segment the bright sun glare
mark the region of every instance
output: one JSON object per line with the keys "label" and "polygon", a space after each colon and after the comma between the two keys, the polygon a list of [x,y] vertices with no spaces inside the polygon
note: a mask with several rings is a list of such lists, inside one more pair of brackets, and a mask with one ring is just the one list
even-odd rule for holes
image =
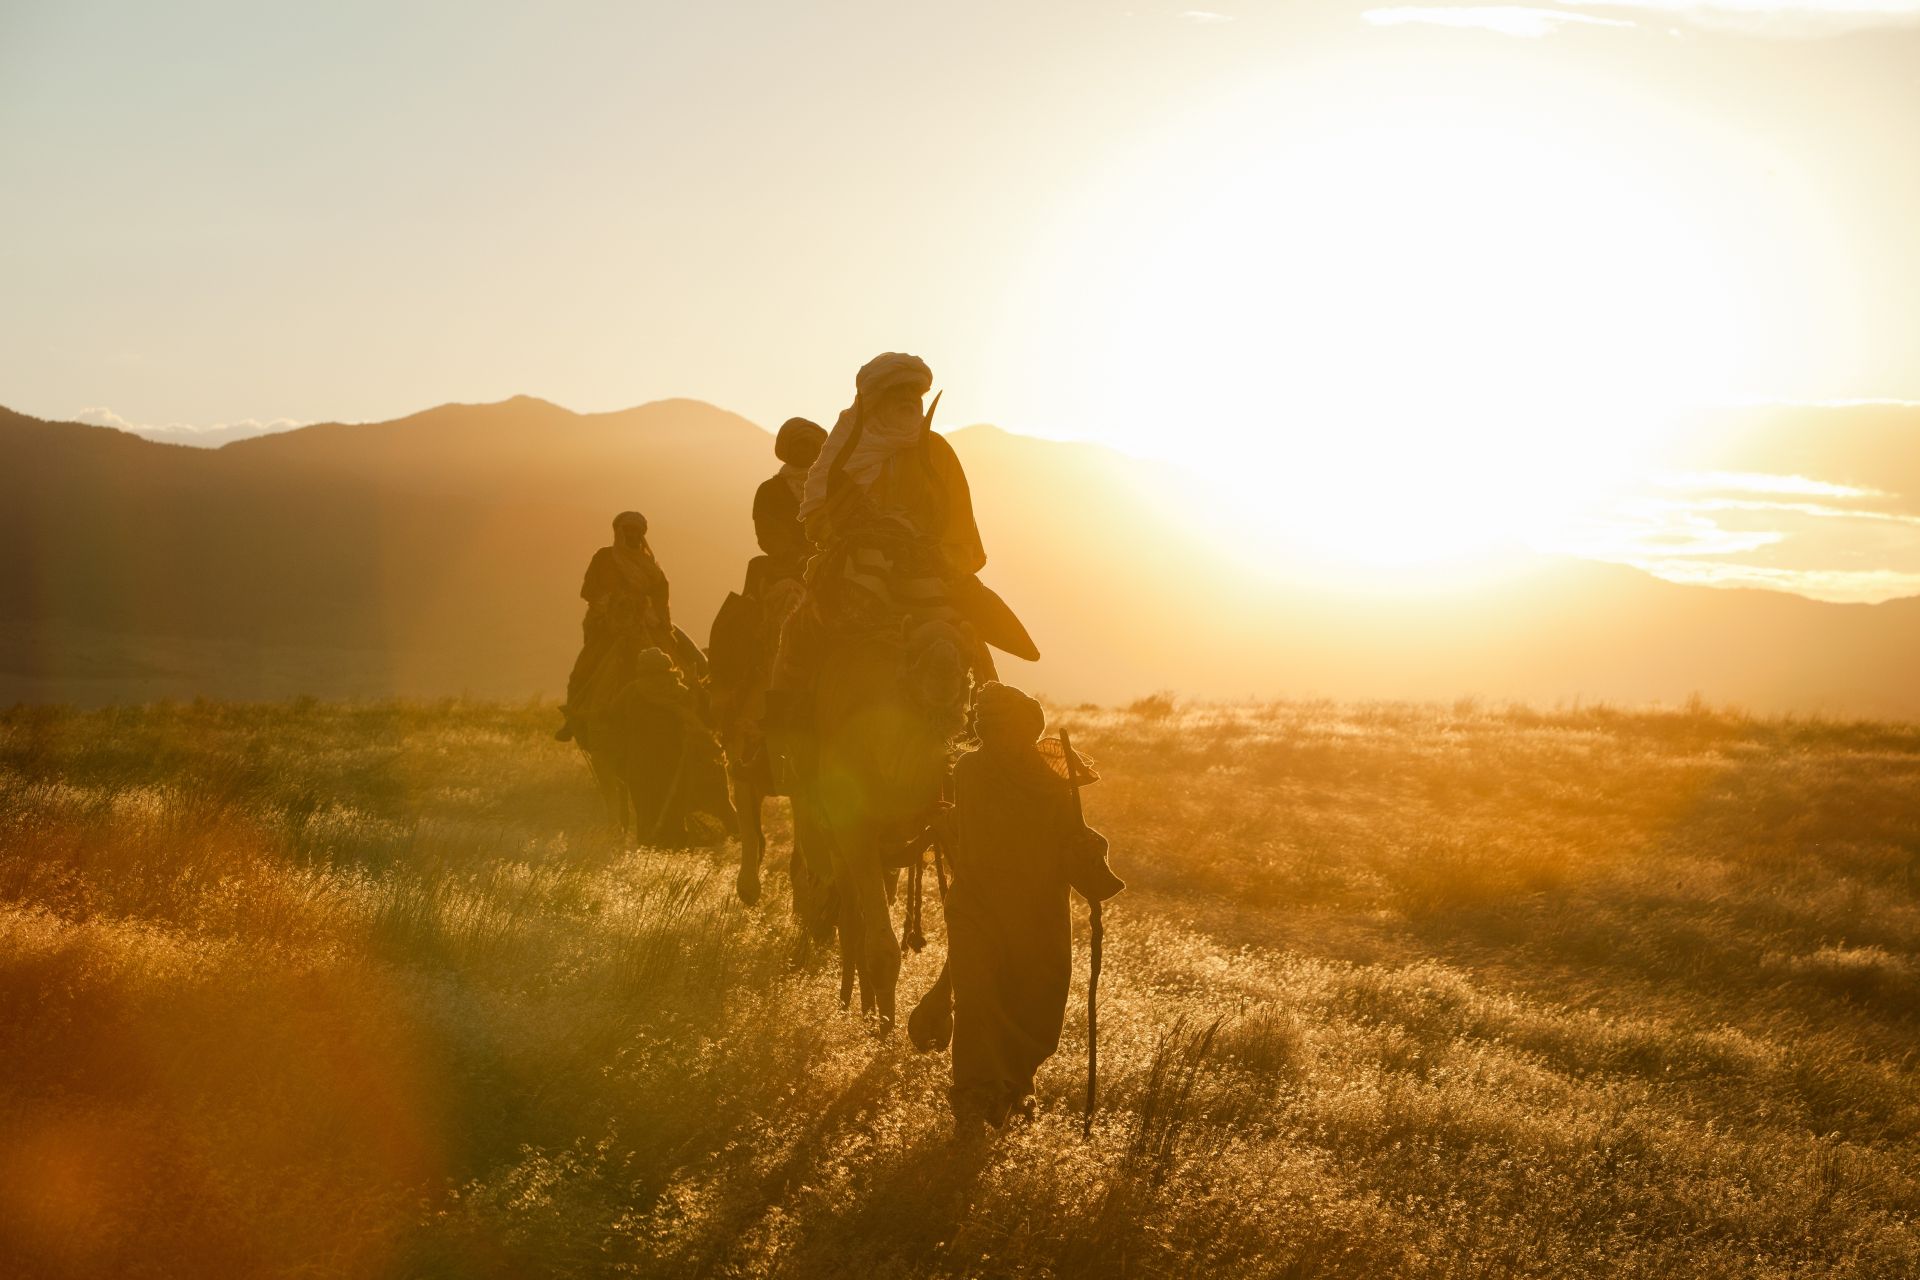
{"label": "bright sun glare", "polygon": [[1338,109],[1304,91],[1264,94],[1183,122],[1129,159],[1051,247],[1022,306],[1057,320],[1048,331],[1072,335],[1040,373],[1073,398],[1050,405],[1070,431],[1188,463],[1241,532],[1336,566],[1405,566],[1536,538],[1638,471],[1673,409],[1729,385],[1759,322],[1744,305],[1726,220],[1744,218],[1737,145],[1720,172],[1704,172],[1658,126],[1553,86],[1523,101],[1397,85],[1376,99],[1349,86]]}

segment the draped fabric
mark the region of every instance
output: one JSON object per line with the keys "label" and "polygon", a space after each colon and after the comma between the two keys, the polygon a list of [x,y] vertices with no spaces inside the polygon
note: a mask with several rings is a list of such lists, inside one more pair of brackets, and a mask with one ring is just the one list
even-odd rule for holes
{"label": "draped fabric", "polygon": [[[842,541],[871,544],[914,540],[930,548],[937,557],[936,571],[945,578],[978,573],[987,560],[971,501],[970,491],[963,469],[950,444],[939,433],[926,432],[918,446],[888,458],[865,488],[843,484],[830,501],[809,517],[802,512],[808,538],[815,546],[829,546]],[[810,485],[820,472],[817,463]]]}
{"label": "draped fabric", "polygon": [[667,615],[669,588],[668,580],[649,549],[634,550],[610,545],[596,551],[584,576],[580,595],[591,604],[617,593],[626,593],[651,603],[664,619]]}
{"label": "draped fabric", "polygon": [[881,544],[901,541],[902,535],[938,549],[940,576],[953,577],[977,573],[986,561],[964,471],[950,444],[921,419],[878,414],[874,409],[888,392],[903,387],[921,396],[931,387],[932,372],[920,357],[886,352],[864,366],[856,377],[856,399],[840,416],[807,477],[799,512],[812,544],[824,547],[846,542]]}
{"label": "draped fabric", "polygon": [[649,546],[643,544],[638,550],[619,545],[612,548],[614,566],[631,589],[647,598],[659,601],[663,611],[668,589],[667,579],[657,563]]}
{"label": "draped fabric", "polygon": [[590,605],[582,624],[583,643],[568,680],[567,705],[578,710],[583,704],[587,686],[607,660],[620,636],[637,634],[656,646],[672,644],[668,580],[644,542],[639,550],[613,545],[596,550],[583,578],[580,594]]}
{"label": "draped fabric", "polygon": [[801,507],[802,519],[810,518],[828,501],[829,482],[837,473],[861,488],[869,485],[890,458],[921,443],[928,434],[925,422],[887,422],[871,411],[881,395],[899,386],[909,386],[922,396],[932,385],[932,371],[920,357],[898,353],[884,353],[862,367],[856,377],[855,402],[841,412],[809,474]]}

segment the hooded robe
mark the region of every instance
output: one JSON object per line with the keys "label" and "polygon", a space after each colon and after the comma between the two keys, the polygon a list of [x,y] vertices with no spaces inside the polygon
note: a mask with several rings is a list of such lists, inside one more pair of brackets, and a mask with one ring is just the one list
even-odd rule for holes
{"label": "hooded robe", "polygon": [[950,857],[954,879],[946,906],[953,999],[953,1106],[956,1116],[1001,1124],[1032,1095],[1037,1068],[1058,1049],[1071,981],[1072,959],[1070,888],[1097,902],[1123,888],[1106,863],[1107,840],[1078,819],[1069,788],[1031,745],[990,743],[957,762]]}

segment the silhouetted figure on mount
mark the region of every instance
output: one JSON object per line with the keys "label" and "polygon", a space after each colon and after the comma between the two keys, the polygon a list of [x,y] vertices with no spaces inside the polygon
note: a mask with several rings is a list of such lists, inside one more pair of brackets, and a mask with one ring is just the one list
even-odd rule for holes
{"label": "silhouetted figure on mount", "polygon": [[780,731],[805,731],[804,699],[825,648],[838,636],[939,621],[957,629],[975,678],[987,679],[995,672],[986,644],[1035,659],[1038,652],[1017,618],[976,576],[986,561],[965,473],[949,442],[931,429],[931,411],[921,404],[932,383],[931,370],[918,356],[885,352],[859,369],[854,403],[842,412],[807,477],[798,513],[815,552],[806,573],[807,596],[786,622],[768,696],[768,721]]}
{"label": "silhouetted figure on mount", "polygon": [[750,564],[744,594],[758,597],[767,585],[785,578],[800,578],[814,550],[799,514],[808,473],[827,440],[827,431],[808,419],[796,417],[786,420],[776,435],[774,453],[783,465],[777,473],[759,486],[754,497],[752,511],[756,539],[763,554]]}
{"label": "silhouetted figure on mount", "polygon": [[796,820],[815,832],[809,860],[829,890],[823,897],[842,948],[841,999],[849,1007],[857,984],[862,1008],[887,1026],[895,1020],[901,952],[890,914],[894,858],[915,831],[924,831],[940,800],[954,740],[963,730],[973,684],[993,673],[986,642],[1032,658],[1038,655],[1017,619],[974,575],[986,563],[965,474],[949,442],[931,430],[932,412],[921,404],[933,381],[929,367],[916,356],[887,352],[864,365],[855,377],[855,401],[842,412],[807,477],[799,514],[815,548],[804,575],[804,595],[784,620],[762,720],[773,789],[793,797]]}
{"label": "silhouetted figure on mount", "polygon": [[953,1111],[961,1133],[984,1122],[999,1127],[1014,1112],[1030,1113],[1035,1071],[1058,1048],[1071,981],[1072,942],[1069,888],[1095,903],[1111,897],[1125,887],[1106,862],[1108,841],[1079,819],[1069,782],[1038,749],[1045,713],[1038,702],[1012,686],[989,682],[976,694],[975,711],[980,747],[955,764],[954,809],[944,817],[953,879],[946,905],[952,997]]}
{"label": "silhouetted figure on mount", "polygon": [[977,573],[986,561],[964,472],[948,441],[931,430],[931,419],[921,402],[933,383],[930,368],[917,356],[887,352],[866,364],[856,376],[856,400],[840,416],[808,477],[799,513],[817,544],[824,546],[866,533],[876,542],[886,533],[920,543],[924,549],[918,565],[946,578]]}
{"label": "silhouetted figure on mount", "polygon": [[648,522],[642,514],[627,510],[613,520],[614,544],[595,551],[584,576],[580,594],[589,606],[582,624],[583,644],[568,680],[567,701],[561,710],[565,721],[554,737],[562,741],[573,739],[583,689],[623,637],[635,642],[633,648],[657,647],[671,654],[679,651],[670,618],[668,581],[654,557],[647,539]]}
{"label": "silhouetted figure on mount", "polygon": [[[757,488],[751,509],[761,555],[750,560],[741,592],[728,594],[713,622],[708,646],[710,703],[725,751],[737,814],[742,859],[737,885],[740,898],[751,905],[760,899],[760,866],[767,844],[761,817],[762,804],[775,790],[762,729],[767,690],[782,625],[805,591],[801,580],[813,549],[798,515],[807,474],[828,436],[825,430],[808,419],[795,417],[783,424],[776,435],[773,451],[782,464],[779,471]],[[816,918],[819,906],[806,862],[804,821],[796,815],[792,860],[793,911],[805,921]]]}

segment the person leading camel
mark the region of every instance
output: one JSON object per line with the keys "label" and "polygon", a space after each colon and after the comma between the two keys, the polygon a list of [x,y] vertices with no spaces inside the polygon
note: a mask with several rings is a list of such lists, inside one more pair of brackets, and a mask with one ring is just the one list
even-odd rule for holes
{"label": "person leading camel", "polygon": [[965,1137],[986,1123],[999,1128],[1014,1114],[1030,1114],[1036,1070],[1058,1049],[1071,981],[1072,951],[1069,889],[1096,903],[1125,888],[1107,863],[1108,840],[1078,818],[1068,781],[1052,768],[1037,747],[1046,720],[1040,703],[1014,687],[991,681],[977,692],[975,710],[980,747],[956,762],[954,810],[946,816],[953,880],[946,906],[953,1011],[951,1103],[958,1133]]}

